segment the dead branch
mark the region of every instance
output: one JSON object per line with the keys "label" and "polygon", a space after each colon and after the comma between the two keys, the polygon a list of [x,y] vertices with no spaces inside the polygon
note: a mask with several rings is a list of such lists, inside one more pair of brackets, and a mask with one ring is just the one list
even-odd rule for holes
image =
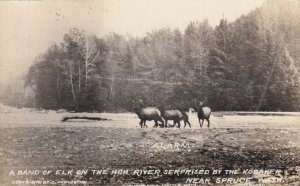
{"label": "dead branch", "polygon": [[105,118],[95,117],[80,116],[73,116],[71,117],[62,117],[64,118],[60,121],[65,122],[68,120],[73,119],[82,119],[91,120],[102,121],[109,120]]}

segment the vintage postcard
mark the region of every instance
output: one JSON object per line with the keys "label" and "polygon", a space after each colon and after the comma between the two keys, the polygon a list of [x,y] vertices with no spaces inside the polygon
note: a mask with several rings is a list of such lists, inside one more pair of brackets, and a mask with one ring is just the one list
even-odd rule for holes
{"label": "vintage postcard", "polygon": [[85,1],[75,0],[1,0],[0,6],[0,185],[108,185],[149,185],[179,186],[210,185],[300,185],[300,0],[89,0]]}

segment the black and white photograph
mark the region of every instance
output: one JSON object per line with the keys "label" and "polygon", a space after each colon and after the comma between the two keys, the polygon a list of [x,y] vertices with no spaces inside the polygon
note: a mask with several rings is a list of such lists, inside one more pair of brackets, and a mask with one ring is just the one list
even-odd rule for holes
{"label": "black and white photograph", "polygon": [[55,185],[61,186],[74,185],[93,186],[188,186],[211,185],[262,186],[300,186],[300,0],[0,0],[0,186]]}

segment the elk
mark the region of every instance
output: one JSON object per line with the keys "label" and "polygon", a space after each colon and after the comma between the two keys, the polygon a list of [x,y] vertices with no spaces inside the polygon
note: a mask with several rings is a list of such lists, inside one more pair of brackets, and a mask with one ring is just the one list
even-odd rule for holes
{"label": "elk", "polygon": [[[200,106],[197,113],[200,126],[202,128],[204,121],[205,120],[207,120],[208,124],[208,127],[210,127],[210,118],[209,120],[211,113],[211,109],[208,107],[204,107],[202,102],[200,102]],[[202,123],[201,121],[202,119]]]}
{"label": "elk", "polygon": [[161,113],[159,109],[155,107],[144,107],[144,106],[141,100],[139,100],[138,104],[135,104],[133,109],[134,111],[138,116],[141,120],[139,124],[140,124],[141,128],[146,127],[148,128],[147,124],[146,126],[146,121],[149,121],[154,120],[155,124],[154,127],[158,127],[158,121],[160,121],[164,126],[164,122],[162,118]]}
{"label": "elk", "polygon": [[174,127],[177,122],[178,126],[176,127],[180,128],[180,121],[183,120],[185,124],[184,127],[186,127],[187,122],[191,128],[191,125],[188,119],[188,115],[184,112],[179,110],[162,110],[162,117],[163,117],[165,121],[165,125],[167,128],[168,124],[167,125],[168,121],[168,120],[172,120],[174,121],[173,125]]}
{"label": "elk", "polygon": [[189,121],[189,117],[186,112],[182,112],[183,115],[182,118],[185,124],[184,127],[184,129],[187,123],[188,123],[190,128],[191,128],[191,125]]}

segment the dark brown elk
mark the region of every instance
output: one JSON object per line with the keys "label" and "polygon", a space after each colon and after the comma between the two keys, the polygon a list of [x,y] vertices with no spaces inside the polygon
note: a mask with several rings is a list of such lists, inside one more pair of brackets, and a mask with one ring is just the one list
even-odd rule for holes
{"label": "dark brown elk", "polygon": [[188,123],[191,128],[191,125],[188,119],[188,115],[186,113],[179,110],[162,110],[162,117],[163,117],[165,121],[165,125],[167,128],[168,124],[167,125],[168,121],[168,120],[172,120],[174,121],[173,125],[174,127],[177,122],[178,126],[176,127],[180,128],[180,121],[183,120],[185,124],[184,127],[186,127],[186,123],[187,125]]}
{"label": "dark brown elk", "polygon": [[[200,106],[197,113],[200,126],[202,128],[204,121],[205,120],[207,120],[208,124],[208,127],[210,127],[210,122],[211,108],[207,107],[204,107],[202,102],[201,101]],[[202,119],[202,123],[201,121]]]}
{"label": "dark brown elk", "polygon": [[186,112],[182,112],[183,116],[182,118],[185,124],[184,127],[185,129],[186,124],[189,124],[190,129],[191,127],[191,125],[189,121],[189,117],[187,113]]}
{"label": "dark brown elk", "polygon": [[164,126],[164,122],[162,118],[161,113],[159,109],[155,107],[144,107],[142,103],[142,101],[138,101],[138,102],[134,104],[134,109],[133,107],[134,112],[138,115],[139,119],[141,120],[139,124],[140,124],[141,128],[143,127],[147,127],[148,128],[147,124],[146,126],[146,121],[149,121],[154,120],[155,124],[154,127],[158,127],[158,121],[160,121]]}

